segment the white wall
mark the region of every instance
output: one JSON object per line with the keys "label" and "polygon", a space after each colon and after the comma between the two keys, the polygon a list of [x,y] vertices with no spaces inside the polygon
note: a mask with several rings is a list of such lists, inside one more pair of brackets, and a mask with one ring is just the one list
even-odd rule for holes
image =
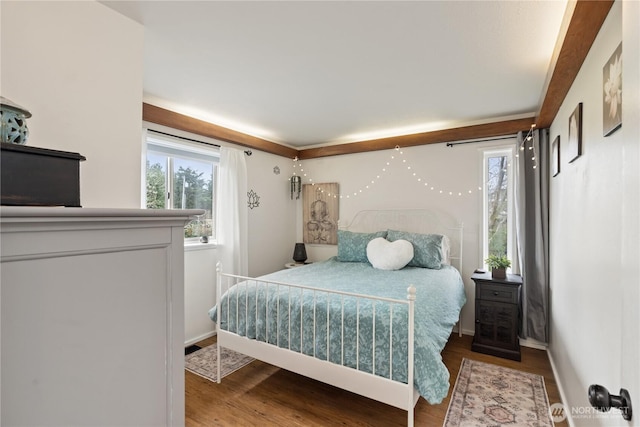
{"label": "white wall", "polygon": [[[253,190],[260,197],[259,206],[249,210],[249,264],[249,274],[253,276],[265,274],[284,268],[284,264],[291,261],[295,242],[296,203],[290,199],[289,191],[288,170],[293,160],[253,149],[253,154],[247,158],[248,180],[248,191]],[[274,167],[279,167],[280,174],[274,174]]]}
{"label": "white wall", "polygon": [[191,345],[212,335],[215,329],[215,325],[208,316],[209,309],[215,305],[215,287],[217,258],[215,249],[206,245],[185,247],[185,346]]}
{"label": "white wall", "polygon": [[[474,305],[475,289],[470,278],[474,270],[482,267],[481,238],[481,208],[482,192],[477,189],[482,185],[482,149],[515,144],[515,139],[504,141],[495,141],[460,145],[449,147],[442,143],[401,149],[403,155],[393,149],[389,150],[307,160],[301,162],[307,181],[311,177],[316,183],[337,182],[343,197],[340,201],[340,226],[348,225],[358,211],[369,209],[406,209],[427,208],[451,216],[464,223],[464,259],[462,275],[465,282],[467,302],[463,310],[463,331],[468,334],[474,334]],[[337,246],[306,245],[310,261],[322,260],[337,254]],[[302,203],[298,200],[297,240],[302,241]],[[371,186],[371,179],[377,182]],[[353,196],[354,191],[359,195]]]}
{"label": "white wall", "polygon": [[30,1],[2,1],[1,20],[1,94],[28,109],[33,115],[27,122],[31,132],[27,145],[80,153],[88,159],[81,164],[81,204],[86,207],[112,207],[137,208],[140,204],[141,116],[143,65],[143,26],[96,2]]}
{"label": "white wall", "polygon": [[[574,83],[566,97],[551,127],[551,140],[561,135],[561,173],[551,180],[550,220],[551,340],[549,349],[565,396],[565,408],[589,408],[587,389],[590,384],[600,383],[616,394],[620,387],[629,387],[635,381],[622,373],[622,323],[623,289],[630,284],[638,289],[638,243],[636,223],[635,237],[626,237],[630,222],[638,222],[637,149],[637,117],[624,116],[627,122],[611,136],[603,137],[602,113],[603,67],[622,40],[622,3],[615,2]],[[623,110],[638,111],[638,91],[628,91],[632,87],[638,88],[638,42],[623,44],[623,63],[628,62],[636,72],[623,74]],[[583,155],[569,165],[567,150],[569,116],[579,102],[583,102]],[[577,425],[624,425],[621,417],[591,417],[574,420]],[[626,328],[634,328],[637,342],[638,322]],[[629,383],[621,385],[621,376]],[[628,253],[635,254],[635,259],[630,258]],[[637,312],[637,302],[632,308]]]}

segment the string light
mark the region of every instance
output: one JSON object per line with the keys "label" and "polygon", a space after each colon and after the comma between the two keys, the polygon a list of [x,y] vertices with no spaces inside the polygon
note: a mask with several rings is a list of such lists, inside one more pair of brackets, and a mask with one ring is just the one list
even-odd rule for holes
{"label": "string light", "polygon": [[[537,169],[537,156],[535,146],[533,139],[533,135],[536,125],[537,124],[532,124],[530,129],[526,136],[523,139],[522,143],[520,144],[519,151],[525,151],[525,147],[532,152],[531,156],[531,160],[533,163],[532,169]],[[516,151],[515,157],[518,158],[520,154]],[[531,141],[531,145],[527,144]]]}
{"label": "string light", "polygon": [[[448,189],[439,189],[432,185],[430,186],[427,180],[420,176],[413,168],[406,158],[403,158],[404,152],[397,145],[392,151],[389,161],[385,161],[384,166],[381,168],[382,174],[376,174],[374,178],[367,180],[368,184],[363,187],[353,191],[335,194],[327,193],[328,197],[349,199],[367,192],[372,189],[378,181],[380,181],[397,160],[402,156],[402,164],[415,180],[420,184],[424,180],[423,187],[427,190],[446,196],[457,196],[461,197],[464,194],[472,194],[475,192],[470,189],[465,192],[461,191],[455,191]],[[293,160],[293,171],[292,176],[301,175],[305,178],[304,183],[315,185],[313,178],[308,178],[301,161],[296,157]],[[476,191],[482,191],[483,187],[479,186]]]}

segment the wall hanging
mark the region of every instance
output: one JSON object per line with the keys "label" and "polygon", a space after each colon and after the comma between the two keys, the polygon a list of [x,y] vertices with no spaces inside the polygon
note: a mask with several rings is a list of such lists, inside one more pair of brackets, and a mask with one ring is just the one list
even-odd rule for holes
{"label": "wall hanging", "polygon": [[302,192],[303,194],[303,242],[311,244],[321,244],[336,245],[339,214],[339,198],[334,196],[339,194],[339,183],[324,183],[322,184],[304,184]]}
{"label": "wall hanging", "polygon": [[568,158],[570,163],[577,159],[582,153],[582,103],[579,103],[571,115],[569,119],[568,146]]}
{"label": "wall hanging", "polygon": [[555,178],[560,172],[560,136],[558,135],[555,139],[552,144],[552,173]]}
{"label": "wall hanging", "polygon": [[301,177],[298,175],[294,175],[290,177],[290,191],[291,199],[293,200],[295,195],[295,199],[300,199],[301,185]]}
{"label": "wall hanging", "polygon": [[605,137],[610,135],[620,128],[622,123],[622,44],[620,44],[610,58],[603,68],[603,134]]}
{"label": "wall hanging", "polygon": [[248,207],[251,209],[256,208],[254,207],[259,207],[259,203],[260,197],[254,190],[251,190],[247,193],[248,197]]}

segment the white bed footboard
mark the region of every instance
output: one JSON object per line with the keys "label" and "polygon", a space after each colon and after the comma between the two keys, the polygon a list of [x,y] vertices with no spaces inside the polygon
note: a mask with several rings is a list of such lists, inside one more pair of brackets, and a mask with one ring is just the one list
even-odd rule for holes
{"label": "white bed footboard", "polygon": [[[268,363],[390,405],[407,411],[407,424],[413,427],[414,407],[420,396],[414,386],[414,319],[415,287],[409,286],[406,300],[385,298],[323,289],[222,273],[219,263],[217,269],[217,335],[218,355],[221,347],[228,348]],[[393,363],[399,356],[394,354],[393,323],[394,313],[405,309],[407,313],[406,375],[407,382],[394,380]],[[360,323],[360,308],[366,306],[372,309],[371,328],[373,328],[371,348],[371,369],[361,369],[359,355],[362,350],[360,330],[368,326]],[[382,323],[389,332],[388,356],[381,357],[376,338],[376,326]],[[345,298],[356,302],[355,330],[345,324]],[[345,360],[345,334],[355,334],[355,365]],[[336,336],[336,332],[329,329],[337,322],[341,325],[338,342],[332,342],[331,335]],[[291,296],[300,294],[301,304],[292,304]],[[382,373],[375,370],[381,363],[389,368]],[[312,344],[310,349],[309,338],[304,331],[312,331]],[[218,358],[218,382],[220,382],[220,358]],[[377,316],[376,307],[385,307]],[[264,298],[264,306],[258,303],[258,298]],[[334,360],[336,353],[340,354],[340,362]],[[275,315],[275,328],[269,326],[274,320]],[[299,325],[291,319],[299,319]],[[365,317],[362,322],[370,320]]]}

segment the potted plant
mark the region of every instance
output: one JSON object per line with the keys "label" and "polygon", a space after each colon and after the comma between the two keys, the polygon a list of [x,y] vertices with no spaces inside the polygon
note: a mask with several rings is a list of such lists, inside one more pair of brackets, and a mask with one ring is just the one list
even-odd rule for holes
{"label": "potted plant", "polygon": [[492,276],[493,278],[504,279],[506,278],[506,269],[511,266],[511,262],[506,256],[502,255],[491,255],[484,261],[491,270]]}

